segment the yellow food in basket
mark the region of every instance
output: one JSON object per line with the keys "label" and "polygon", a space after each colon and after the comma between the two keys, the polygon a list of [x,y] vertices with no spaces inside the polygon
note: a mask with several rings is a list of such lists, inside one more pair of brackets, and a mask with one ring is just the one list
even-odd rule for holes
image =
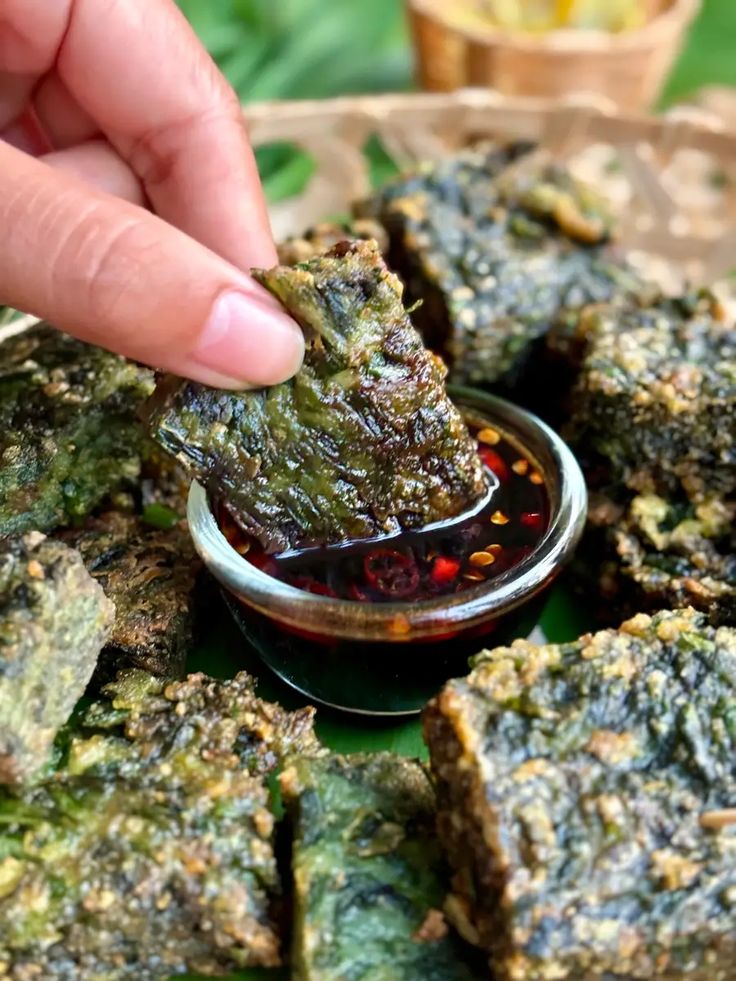
{"label": "yellow food in basket", "polygon": [[538,33],[563,28],[604,30],[615,33],[634,29],[643,25],[646,20],[645,5],[639,0],[468,0],[463,9],[453,11],[454,18],[465,23],[491,25],[506,29]]}
{"label": "yellow food in basket", "polygon": [[566,26],[575,28],[604,30],[618,32],[634,29],[643,25],[646,20],[646,5],[640,0],[557,0],[558,16],[557,26]]}

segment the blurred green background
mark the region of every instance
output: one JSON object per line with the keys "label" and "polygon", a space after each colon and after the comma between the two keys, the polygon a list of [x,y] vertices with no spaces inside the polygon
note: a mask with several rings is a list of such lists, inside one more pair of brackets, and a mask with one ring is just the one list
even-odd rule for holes
{"label": "blurred green background", "polygon": [[[412,88],[412,59],[402,0],[179,0],[179,5],[243,101],[326,97],[334,95],[403,90]],[[701,13],[690,32],[689,39],[662,95],[661,106],[666,106],[705,85],[736,85],[736,0],[704,0]],[[268,196],[273,200],[298,192],[309,174],[309,161],[283,147],[259,151],[259,165]]]}

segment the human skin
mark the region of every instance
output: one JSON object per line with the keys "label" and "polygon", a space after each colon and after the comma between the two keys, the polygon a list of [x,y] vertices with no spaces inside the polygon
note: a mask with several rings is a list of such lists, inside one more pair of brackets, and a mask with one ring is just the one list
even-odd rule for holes
{"label": "human skin", "polygon": [[297,371],[304,351],[302,333],[277,302],[246,273],[250,268],[275,266],[276,256],[259,179],[237,99],[172,0],[3,0],[0,10],[0,223],[4,239],[0,260],[0,302],[48,320],[77,337],[162,369],[217,387],[238,388],[278,383]]}

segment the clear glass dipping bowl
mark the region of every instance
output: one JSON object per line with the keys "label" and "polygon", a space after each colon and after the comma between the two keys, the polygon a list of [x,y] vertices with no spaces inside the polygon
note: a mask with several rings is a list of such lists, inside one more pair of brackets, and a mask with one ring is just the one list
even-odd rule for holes
{"label": "clear glass dipping bowl", "polygon": [[370,604],[319,595],[298,589],[263,573],[235,550],[222,533],[205,489],[195,481],[190,490],[187,518],[195,546],[207,567],[224,588],[229,605],[241,628],[264,662],[284,681],[313,700],[353,713],[384,716],[416,714],[447,678],[466,673],[469,657],[484,647],[497,646],[528,635],[537,622],[545,592],[573,553],[584,528],[587,502],[585,482],[577,461],[562,439],[538,418],[506,400],[472,389],[449,386],[450,395],[469,421],[494,427],[519,448],[544,475],[550,514],[548,528],[530,555],[511,568],[467,591],[419,601]]}

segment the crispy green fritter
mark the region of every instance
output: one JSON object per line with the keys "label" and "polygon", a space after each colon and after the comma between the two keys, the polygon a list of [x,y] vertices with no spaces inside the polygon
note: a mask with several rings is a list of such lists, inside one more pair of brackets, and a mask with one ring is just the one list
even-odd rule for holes
{"label": "crispy green fritter", "polygon": [[[312,756],[319,753],[320,745],[313,728],[314,710],[310,707],[289,713],[277,704],[265,702],[256,696],[253,679],[243,672],[226,681],[214,680],[198,672],[180,681],[165,681],[138,670],[122,672],[104,691],[109,700],[96,703],[86,711],[79,726],[79,735],[72,741],[68,766],[72,772],[95,770],[103,774],[120,770],[124,775],[172,760],[182,749],[213,762],[220,758],[225,766],[231,762],[255,775],[269,774],[285,757],[298,753]],[[118,765],[113,747],[124,748],[123,763]],[[103,748],[102,756],[97,759],[99,745]]]}
{"label": "crispy green fritter", "polygon": [[602,494],[593,494],[589,510],[589,528],[574,564],[575,584],[589,596],[592,581],[600,606],[601,618],[610,623],[641,610],[691,606],[709,613],[716,621],[736,624],[736,501],[711,497],[694,504],[681,495],[676,499],[668,500],[653,494],[634,496],[624,507]]}
{"label": "crispy green fritter", "polygon": [[587,305],[567,311],[564,316],[559,317],[545,338],[545,351],[556,368],[562,367],[576,378],[581,368],[591,337],[599,328],[600,322],[604,318],[613,325],[614,321],[619,318],[624,319],[638,308],[646,317],[649,310],[674,312],[682,310],[682,304],[698,304],[698,297],[666,297],[655,283],[641,282],[638,287],[620,291],[606,301]]}
{"label": "crispy green fritter", "polygon": [[468,981],[475,976],[464,960],[459,941],[449,933],[441,911],[446,885],[444,864],[434,831],[435,809],[434,794],[425,768],[417,762],[388,754],[339,756],[293,760],[281,777],[282,792],[294,826],[293,867],[294,883],[293,976],[300,981],[402,981],[413,979],[424,981]]}
{"label": "crispy green fritter", "polygon": [[122,668],[136,667],[164,677],[177,677],[183,673],[186,657],[192,646],[196,583],[202,568],[186,529],[177,525],[167,530],[151,528],[134,515],[109,512],[97,518],[90,519],[80,528],[64,533],[64,540],[79,550],[87,568],[115,605],[116,614],[114,628],[98,664],[97,681],[109,680]]}
{"label": "crispy green fritter", "polygon": [[696,501],[713,494],[734,494],[736,485],[736,329],[721,320],[722,312],[716,300],[706,292],[645,307],[601,309],[586,326],[587,346],[578,384],[573,396],[573,417],[569,434],[591,476],[595,467],[603,472],[603,484],[621,483],[635,492],[659,494],[669,499],[681,492]]}
{"label": "crispy green fritter", "polygon": [[153,389],[153,373],[106,351],[78,341],[45,324],[9,338],[0,347],[0,536],[38,529],[45,531],[71,522],[86,514],[121,483],[138,476],[144,431],[136,417],[137,408]]}
{"label": "crispy green fritter", "polygon": [[602,200],[559,167],[544,165],[526,155],[531,147],[520,143],[506,148],[466,152],[388,184],[372,201],[358,209],[381,220],[390,238],[389,263],[407,283],[408,300],[422,302],[414,317],[428,344],[448,357],[453,382],[514,384],[538,342],[557,320],[591,302],[601,302],[635,286],[637,280],[607,244],[611,224]]}
{"label": "crispy green fritter", "polygon": [[235,393],[214,390],[172,378],[161,384],[150,403],[150,428],[155,439],[229,508],[242,526],[270,552],[361,539],[457,516],[476,503],[487,490],[486,478],[474,443],[459,412],[448,399],[444,386],[445,367],[423,347],[402,306],[400,282],[387,271],[374,242],[340,245],[325,256],[296,267],[281,267],[255,275],[302,324],[308,345],[304,366],[291,381],[264,390]]}
{"label": "crispy green fritter", "polygon": [[376,241],[381,251],[385,252],[388,247],[388,241],[385,231],[379,223],[370,219],[356,219],[350,222],[338,223],[327,222],[319,224],[309,229],[301,236],[290,237],[278,245],[278,256],[280,264],[289,265],[305,262],[333,248],[344,241],[372,240]]}
{"label": "crispy green fritter", "polygon": [[567,336],[562,331],[549,337],[558,357],[579,375],[571,394],[572,418],[567,433],[584,467],[591,490],[588,529],[573,565],[574,585],[596,605],[601,622],[609,624],[637,611],[690,605],[708,612],[718,622],[736,623],[736,540],[733,533],[736,479],[736,330],[725,324],[719,303],[708,291],[672,298],[642,295],[640,301],[587,309]]}
{"label": "crispy green fritter", "polygon": [[573,394],[587,350],[590,334],[595,331],[601,317],[605,317],[612,323],[619,319],[623,322],[633,308],[645,309],[667,305],[673,301],[664,297],[660,288],[655,283],[639,282],[630,276],[628,283],[622,278],[621,288],[605,301],[589,303],[581,307],[573,307],[561,312],[544,338],[544,344],[536,351],[524,378],[524,404],[538,413],[556,429],[565,429],[572,413]]}
{"label": "crispy green fritter", "polygon": [[438,785],[439,830],[456,873],[448,911],[469,937],[488,952],[498,981],[540,981],[544,979],[687,978],[696,981],[731,981],[736,950],[736,630],[709,625],[705,614],[687,610],[633,617],[617,630],[603,631],[568,644],[537,646],[524,641],[479,655],[468,678],[450,682],[425,712],[425,732]]}
{"label": "crispy green fritter", "polygon": [[60,746],[57,773],[19,796],[0,796],[0,964],[11,981],[49,978],[58,981],[153,981],[189,971],[220,975],[249,965],[272,966],[280,962],[279,939],[271,908],[280,891],[273,849],[273,820],[262,776],[280,763],[282,752],[317,748],[309,709],[293,716],[254,697],[252,679],[243,674],[223,683],[200,675],[166,684],[140,671],[127,672],[106,690],[110,701],[92,706],[66,745]]}
{"label": "crispy green fritter", "polygon": [[90,680],[100,651],[110,632],[114,611],[99,585],[89,576],[78,553],[63,544],[49,540],[39,532],[0,541],[0,784],[16,784],[30,779],[47,761],[57,732],[66,722]]}
{"label": "crispy green fritter", "polygon": [[218,975],[248,965],[272,966],[279,963],[279,940],[269,914],[269,902],[278,887],[271,842],[271,817],[263,784],[240,770],[216,770],[209,764],[180,787],[163,778],[147,783],[70,778],[40,786],[19,800],[1,800],[0,863],[0,962],[11,981],[40,978],[58,981],[153,981],[189,970]]}

